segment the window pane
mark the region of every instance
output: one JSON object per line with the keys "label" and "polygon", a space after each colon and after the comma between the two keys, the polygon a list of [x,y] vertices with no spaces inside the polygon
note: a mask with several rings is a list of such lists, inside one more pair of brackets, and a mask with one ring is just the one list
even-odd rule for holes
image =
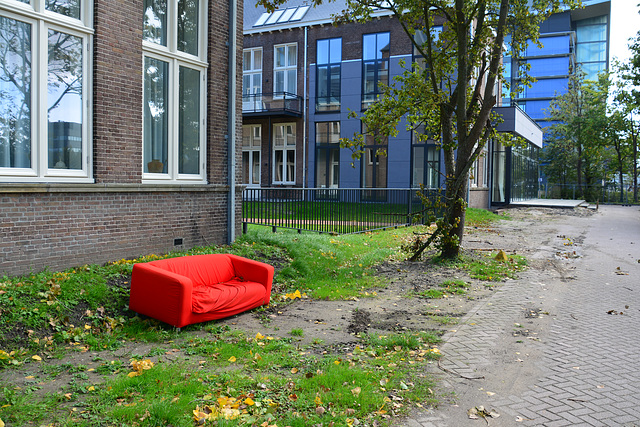
{"label": "window pane", "polygon": [[341,41],[340,37],[335,39],[331,39],[330,42],[330,62],[335,64],[341,62],[342,58],[341,57]]}
{"label": "window pane", "polygon": [[412,182],[412,186],[417,188],[420,184],[424,184],[424,170],[425,162],[424,155],[425,147],[423,146],[413,147],[413,165]]}
{"label": "window pane", "polygon": [[253,51],[253,69],[256,70],[261,70],[262,68],[262,50],[260,49],[258,50]]}
{"label": "window pane", "polygon": [[48,167],[58,169],[82,169],[82,99],[83,59],[82,38],[49,29],[48,34],[48,89],[47,100],[48,122]]}
{"label": "window pane", "polygon": [[253,52],[245,50],[243,53],[243,71],[247,71],[252,69],[251,59],[252,55],[250,54]]}
{"label": "window pane", "polygon": [[288,46],[287,53],[288,53],[287,60],[287,66],[296,66],[297,64],[297,47],[294,45],[290,46]]}
{"label": "window pane", "polygon": [[285,84],[285,72],[283,71],[278,71],[274,73],[276,74],[275,75],[274,92],[284,92]]}
{"label": "window pane", "polygon": [[327,40],[319,40],[317,43],[317,63],[320,64],[327,64],[329,60],[329,41]]}
{"label": "window pane", "polygon": [[[46,10],[61,14],[70,17],[77,19],[80,19],[80,0],[46,0],[45,6]],[[23,2],[28,3],[28,0]]]}
{"label": "window pane", "polygon": [[245,150],[242,154],[242,172],[243,178],[242,183],[245,184],[249,184],[250,182],[250,166],[251,168],[250,159],[250,155],[251,153]]}
{"label": "window pane", "polygon": [[144,40],[155,43],[160,45],[167,46],[167,0],[144,0],[144,11],[143,36]]}
{"label": "window pane", "polygon": [[324,149],[317,150],[316,169],[316,186],[320,188],[325,188],[328,186],[327,177],[327,156],[328,150]]}
{"label": "window pane", "polygon": [[187,53],[194,55],[198,55],[198,8],[199,10],[198,0],[178,0],[178,50]]}
{"label": "window pane", "polygon": [[30,106],[32,81],[31,80],[31,25],[8,18],[0,17],[0,51],[2,55],[0,65],[0,167],[31,168],[31,113]]}
{"label": "window pane", "polygon": [[287,150],[287,170],[286,168],[287,173],[286,180],[289,181],[294,181],[295,177],[295,151],[293,150]]}
{"label": "window pane", "polygon": [[284,169],[283,156],[283,150],[276,150],[275,153],[275,181],[283,181],[284,174],[283,169]]}
{"label": "window pane", "polygon": [[376,41],[376,34],[371,34],[363,36],[363,60],[375,59],[376,57],[375,49]]}
{"label": "window pane", "polygon": [[284,67],[285,65],[285,48],[284,46],[280,46],[275,49],[275,61],[276,67]]}
{"label": "window pane", "polygon": [[258,151],[253,151],[252,161],[251,166],[252,175],[252,179],[251,183],[254,184],[259,184],[260,182],[260,152]]}
{"label": "window pane", "polygon": [[146,57],[145,62],[144,89],[144,158],[145,172],[158,173],[167,173],[168,146],[168,116],[167,112],[168,104],[168,63],[152,58]]}
{"label": "window pane", "polygon": [[[318,93],[318,97],[323,98],[328,97],[328,71],[329,71],[327,66],[318,66],[317,69]],[[320,103],[326,103],[328,99],[321,99],[317,101]]]}
{"label": "window pane", "polygon": [[179,168],[179,173],[184,174],[199,174],[200,160],[200,72],[186,67],[180,67],[179,76]]}
{"label": "window pane", "polygon": [[376,57],[377,59],[384,58],[389,58],[389,33],[379,33],[377,38]]}
{"label": "window pane", "polygon": [[287,86],[286,91],[292,94],[296,94],[297,93],[296,80],[296,70],[294,69],[292,70],[288,70],[287,73]]}

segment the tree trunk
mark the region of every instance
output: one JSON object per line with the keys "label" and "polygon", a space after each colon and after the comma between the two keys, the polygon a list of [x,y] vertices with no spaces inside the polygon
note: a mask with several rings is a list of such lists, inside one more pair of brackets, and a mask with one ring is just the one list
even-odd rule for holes
{"label": "tree trunk", "polygon": [[448,238],[444,239],[442,247],[441,256],[446,259],[454,259],[459,256],[462,243],[464,228],[466,204],[465,200],[468,186],[468,179],[465,179],[456,194],[447,195],[448,201],[451,205],[447,213],[447,222],[451,229]]}

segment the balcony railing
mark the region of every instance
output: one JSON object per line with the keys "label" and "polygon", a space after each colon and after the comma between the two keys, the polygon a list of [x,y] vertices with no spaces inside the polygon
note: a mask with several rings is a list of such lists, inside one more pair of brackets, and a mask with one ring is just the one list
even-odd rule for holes
{"label": "balcony railing", "polygon": [[243,94],[243,116],[250,116],[273,115],[284,115],[298,117],[302,117],[303,111],[303,101],[302,97],[292,93],[286,92],[276,92],[272,93]]}
{"label": "balcony railing", "polygon": [[[243,193],[243,229],[246,233],[247,224],[270,226],[274,231],[278,228],[285,228],[325,233],[348,234],[409,225],[417,222],[422,223],[424,207],[417,193],[420,189],[371,189],[317,188],[308,189],[294,188],[246,188]],[[440,196],[438,190],[424,190],[426,196],[432,203],[435,210]]]}

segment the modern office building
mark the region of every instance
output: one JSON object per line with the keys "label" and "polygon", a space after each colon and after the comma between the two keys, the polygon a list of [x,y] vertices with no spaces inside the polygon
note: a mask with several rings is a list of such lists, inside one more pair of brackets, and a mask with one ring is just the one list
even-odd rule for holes
{"label": "modern office building", "polygon": [[[344,1],[330,2],[312,8],[309,1],[291,0],[272,13],[247,0],[245,4],[244,27],[243,134],[243,183],[249,186],[325,188],[414,188],[422,184],[432,189],[443,186],[443,158],[435,143],[421,141],[401,123],[397,136],[388,138],[385,145],[387,156],[379,156],[372,144],[357,161],[353,159],[350,150],[339,148],[338,139],[366,132],[359,119],[350,117],[349,111],[362,112],[375,100],[380,91],[380,83],[389,83],[403,71],[402,61],[409,63],[415,59],[412,44],[396,19],[385,11],[374,11],[372,21],[362,24],[333,24],[333,17],[345,8]],[[538,176],[538,151],[542,146],[542,131],[536,122],[544,122],[543,110],[555,93],[565,89],[568,75],[574,71],[578,58],[593,71],[605,66],[593,51],[601,48],[601,20],[606,19],[609,2],[600,2],[590,9],[553,15],[542,26],[544,49],[531,46],[526,57],[519,60],[531,62],[533,75],[543,77],[512,104],[504,102],[496,109],[506,120],[498,129],[524,137],[529,142],[526,148],[503,147],[490,143],[471,173],[469,201],[471,206],[487,208],[537,196]],[[517,66],[516,60],[508,59],[507,70]],[[531,119],[525,112],[529,110],[538,114]]]}
{"label": "modern office building", "polygon": [[[513,102],[544,128],[552,123],[548,121],[545,111],[555,95],[566,91],[570,75],[580,70],[584,71],[586,79],[597,80],[598,73],[608,70],[611,0],[588,0],[583,2],[584,8],[557,13],[551,16],[540,26],[540,46],[530,42],[524,57],[517,59],[505,57],[505,79],[515,86],[520,84],[515,78],[517,67],[522,66],[527,62],[530,66],[529,74],[537,80],[529,88],[521,85],[522,91],[517,94]],[[502,104],[509,105],[511,100],[505,97]]]}

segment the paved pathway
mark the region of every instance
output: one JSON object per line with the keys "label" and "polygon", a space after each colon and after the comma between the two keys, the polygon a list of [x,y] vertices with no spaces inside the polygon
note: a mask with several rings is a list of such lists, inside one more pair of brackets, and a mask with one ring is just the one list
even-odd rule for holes
{"label": "paved pathway", "polygon": [[[483,301],[462,320],[458,328],[445,336],[446,342],[441,349],[444,356],[435,372],[445,386],[440,392],[454,391],[455,398],[447,399],[433,412],[418,414],[401,425],[409,427],[516,426],[640,426],[640,208],[601,206],[598,214],[585,218],[565,217],[557,223],[558,234],[551,237],[551,246],[540,246],[537,256],[548,257],[551,268],[544,274],[529,272],[516,281],[507,282],[489,299]],[[474,420],[468,417],[467,410],[480,405],[499,413],[500,417]]]}

